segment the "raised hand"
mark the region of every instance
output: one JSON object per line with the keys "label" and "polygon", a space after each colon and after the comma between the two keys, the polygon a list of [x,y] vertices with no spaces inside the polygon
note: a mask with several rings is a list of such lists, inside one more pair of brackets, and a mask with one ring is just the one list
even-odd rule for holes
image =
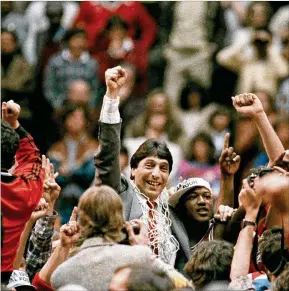
{"label": "raised hand", "polygon": [[19,127],[19,124],[18,119],[21,109],[20,105],[19,105],[12,100],[10,100],[6,103],[7,102],[2,102],[2,119],[9,123],[11,127],[15,129]]}
{"label": "raised hand", "polygon": [[60,231],[60,242],[63,247],[70,247],[74,244],[76,243],[79,238],[81,233],[79,225],[78,225],[76,220],[77,218],[77,214],[78,210],[77,207],[74,207],[70,219],[68,223],[61,226]]}
{"label": "raised hand", "polygon": [[258,97],[254,94],[250,93],[243,93],[245,94],[240,94],[233,97],[232,98],[234,108],[240,113],[246,115],[250,117],[254,117],[259,113],[264,112],[264,110],[261,102]]}
{"label": "raised hand", "polygon": [[246,211],[246,215],[247,214],[251,215],[256,219],[262,200],[262,196],[261,193],[255,192],[255,190],[249,186],[247,179],[243,179],[242,184],[242,188],[239,194],[239,201]]}
{"label": "raised hand", "polygon": [[[141,220],[137,219],[135,219],[128,222],[126,222],[126,227],[128,234],[128,238],[131,246],[132,245],[147,245],[149,244],[149,240],[147,231],[144,226],[144,224]],[[133,227],[133,225],[136,225],[139,230],[139,234],[135,234]]]}
{"label": "raised hand", "polygon": [[32,213],[30,219],[30,223],[31,221],[33,225],[38,219],[39,219],[47,214],[48,208],[48,204],[44,198],[41,198],[36,208]]}
{"label": "raised hand", "polygon": [[222,222],[226,222],[230,220],[235,211],[235,209],[225,205],[220,205],[217,210],[216,214],[214,215],[214,219]]}
{"label": "raised hand", "polygon": [[219,159],[220,171],[221,169],[222,174],[227,176],[235,174],[239,168],[241,159],[239,155],[236,154],[233,147],[229,147],[229,140],[230,134],[226,133],[224,141],[223,149],[221,155]]}
{"label": "raised hand", "polygon": [[124,84],[126,80],[127,76],[126,71],[119,66],[106,70],[105,75],[105,80],[107,89],[106,94],[106,96],[112,99],[116,99],[118,95],[120,89]]}

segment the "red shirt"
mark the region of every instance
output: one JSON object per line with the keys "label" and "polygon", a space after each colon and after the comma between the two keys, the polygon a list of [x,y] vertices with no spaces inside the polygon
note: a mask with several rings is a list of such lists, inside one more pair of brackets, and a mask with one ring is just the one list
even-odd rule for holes
{"label": "red shirt", "polygon": [[136,40],[137,29],[140,28],[141,32],[141,37],[138,41],[138,45],[147,51],[155,40],[157,28],[155,20],[150,15],[145,8],[142,3],[128,1],[115,3],[115,8],[110,8],[107,6],[100,3],[95,3],[92,1],[84,1],[80,3],[79,12],[74,22],[74,26],[81,27],[86,30],[88,37],[89,48],[96,46],[96,39],[105,27],[108,21],[113,15],[117,15],[123,18],[127,23],[129,27],[129,36]]}
{"label": "red shirt", "polygon": [[3,216],[3,225],[4,231],[3,240],[1,272],[12,271],[14,261],[19,243],[20,237],[23,230],[33,211],[36,207],[41,197],[43,191],[44,171],[42,168],[40,153],[34,142],[32,137],[21,128],[17,131],[20,136],[24,134],[27,136],[20,140],[19,148],[16,153],[16,160],[18,164],[14,172],[15,179],[8,182],[1,181],[1,201],[2,205],[1,209]]}

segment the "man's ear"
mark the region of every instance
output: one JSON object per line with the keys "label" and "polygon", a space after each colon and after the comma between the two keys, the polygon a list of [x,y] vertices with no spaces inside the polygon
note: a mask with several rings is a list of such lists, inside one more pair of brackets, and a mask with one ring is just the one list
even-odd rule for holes
{"label": "man's ear", "polygon": [[135,173],[136,169],[132,168],[131,170],[130,179],[133,180],[134,180],[135,176]]}

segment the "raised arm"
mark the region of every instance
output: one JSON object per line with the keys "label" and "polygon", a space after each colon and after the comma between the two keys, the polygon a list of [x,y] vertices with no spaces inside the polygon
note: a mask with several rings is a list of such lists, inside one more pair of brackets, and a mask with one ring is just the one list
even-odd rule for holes
{"label": "raised arm", "polygon": [[260,134],[267,154],[269,158],[269,166],[271,166],[276,159],[284,152],[284,148],[281,142],[273,128],[264,110],[261,102],[258,97],[254,94],[250,93],[245,93],[232,97],[233,105],[238,112],[246,115],[252,118],[257,127]]}
{"label": "raised arm", "polygon": [[243,187],[239,195],[239,198],[246,212],[245,218],[244,220],[243,229],[240,231],[237,243],[235,247],[231,268],[230,278],[232,282],[231,281],[230,287],[233,288],[240,280],[247,284],[247,290],[255,290],[254,286],[250,280],[247,276],[249,271],[250,261],[253,244],[254,232],[256,228],[256,221],[258,213],[262,200],[262,196],[256,193],[249,185],[245,178],[243,181]]}
{"label": "raised arm", "polygon": [[120,192],[120,164],[119,160],[120,146],[120,139],[121,121],[118,108],[119,104],[119,99],[118,94],[120,89],[126,80],[126,72],[119,66],[114,68],[106,70],[105,77],[107,90],[104,98],[100,117],[99,128],[99,147],[98,152],[95,156],[95,165],[96,169],[95,178],[95,184],[98,185],[104,184],[110,186],[118,192]]}
{"label": "raised arm", "polygon": [[229,139],[230,135],[228,132],[225,136],[223,148],[221,155],[219,159],[219,163],[221,171],[220,190],[217,205],[217,209],[221,205],[227,205],[234,208],[234,176],[239,168],[241,157],[235,153],[233,147],[229,147]]}

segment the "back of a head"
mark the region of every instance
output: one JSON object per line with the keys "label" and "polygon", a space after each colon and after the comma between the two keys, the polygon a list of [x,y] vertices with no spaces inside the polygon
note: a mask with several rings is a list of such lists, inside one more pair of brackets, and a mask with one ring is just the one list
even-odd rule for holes
{"label": "back of a head", "polygon": [[161,142],[157,140],[153,139],[148,139],[141,145],[133,155],[130,161],[131,170],[132,169],[136,169],[138,166],[139,162],[147,157],[152,156],[158,157],[158,158],[167,160],[169,165],[169,172],[171,172],[173,164],[173,159],[170,151],[165,142]]}
{"label": "back of a head", "polygon": [[79,215],[79,222],[82,228],[82,235],[86,238],[101,236],[106,240],[117,242],[123,239],[123,236],[121,230],[124,224],[123,204],[118,194],[111,187],[103,185],[104,186],[91,187],[86,190],[81,197],[79,201],[78,207]]}
{"label": "back of a head", "polygon": [[19,145],[19,136],[16,132],[6,121],[2,120],[1,121],[1,169],[9,170],[13,165],[14,163],[14,158]]}
{"label": "back of a head", "polygon": [[259,250],[261,257],[262,262],[269,271],[276,276],[277,276],[283,271],[287,258],[284,257],[283,252],[281,241],[282,239],[282,228],[276,227],[271,229],[264,231],[260,240],[259,246]]}
{"label": "back of a head", "polygon": [[214,281],[228,281],[230,277],[230,272],[233,255],[233,245],[227,242],[223,241],[213,240],[215,241],[205,241],[199,244],[199,245],[194,251],[192,256],[190,260],[186,265],[184,269],[191,279],[196,289],[199,289]]}
{"label": "back of a head", "polygon": [[143,265],[138,264],[130,266],[131,270],[128,280],[127,287],[128,285],[127,291],[167,291],[173,290],[174,284],[165,271],[161,270],[153,265]]}

